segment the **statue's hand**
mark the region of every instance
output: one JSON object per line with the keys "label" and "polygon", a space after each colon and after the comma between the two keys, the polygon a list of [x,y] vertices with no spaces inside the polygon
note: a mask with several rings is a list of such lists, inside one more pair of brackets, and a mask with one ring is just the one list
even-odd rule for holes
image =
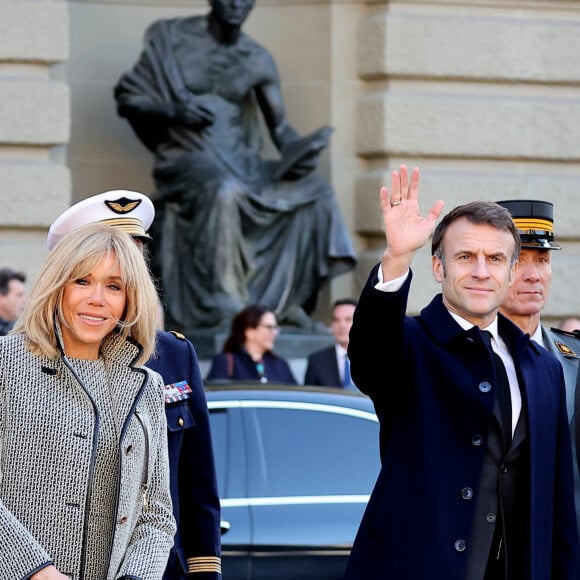
{"label": "statue's hand", "polygon": [[179,121],[197,130],[202,129],[214,123],[215,119],[215,114],[210,110],[204,106],[193,103],[189,103],[184,105],[176,105],[174,118]]}
{"label": "statue's hand", "polygon": [[327,145],[329,137],[333,129],[329,126],[324,126],[310,134],[293,140],[285,144],[281,149],[282,158],[278,166],[275,177],[279,179],[291,180],[303,177],[314,170],[317,166],[320,153]]}
{"label": "statue's hand", "polygon": [[312,153],[301,158],[282,175],[283,179],[292,180],[301,178],[316,169],[318,162],[319,152],[312,152]]}

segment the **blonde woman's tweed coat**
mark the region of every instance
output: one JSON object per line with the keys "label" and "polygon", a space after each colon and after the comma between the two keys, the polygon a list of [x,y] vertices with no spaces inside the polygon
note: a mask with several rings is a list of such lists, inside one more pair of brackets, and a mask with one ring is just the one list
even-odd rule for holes
{"label": "blonde woman's tweed coat", "polygon": [[[119,473],[112,473],[119,480],[114,529],[103,529],[96,552],[110,563],[107,578],[90,578],[83,570],[86,518],[90,496],[99,417],[88,394],[64,358],[50,359],[35,356],[26,348],[24,335],[0,337],[0,576],[1,580],[26,579],[49,561],[74,580],[113,580],[124,577],[148,580],[160,580],[172,545],[175,528],[169,491],[166,428],[163,395],[163,382],[157,373],[132,364],[139,354],[139,347],[127,340],[108,366],[108,374],[116,415],[122,422],[118,453]],[[105,356],[121,339],[115,332],[104,347]]]}

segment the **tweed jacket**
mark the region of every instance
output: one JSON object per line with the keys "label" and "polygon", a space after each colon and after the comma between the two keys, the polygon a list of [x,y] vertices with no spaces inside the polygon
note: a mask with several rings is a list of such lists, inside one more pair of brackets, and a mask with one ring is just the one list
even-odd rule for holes
{"label": "tweed jacket", "polygon": [[[434,580],[464,580],[473,547],[473,533],[480,482],[495,401],[493,362],[476,327],[464,331],[445,307],[440,293],[416,317],[406,316],[411,273],[397,292],[381,292],[375,288],[378,266],[373,269],[356,307],[348,348],[353,378],[359,389],[371,397],[380,421],[381,471],[364,514],[345,571],[344,580]],[[529,486],[523,493],[528,499],[526,527],[529,531],[524,547],[526,580],[578,580],[580,576],[580,545],[574,511],[572,459],[562,368],[558,361],[506,318],[498,314],[498,330],[512,355],[527,419]],[[501,466],[509,471],[510,464]]]}
{"label": "tweed jacket", "polygon": [[[157,373],[133,364],[141,348],[131,341],[124,342],[113,358],[107,357],[113,344],[121,341],[120,335],[114,332],[103,346],[112,396],[113,409],[118,421],[120,438],[115,466],[118,481],[113,529],[103,529],[98,537],[86,538],[97,435],[101,420],[91,397],[65,357],[50,359],[34,355],[27,349],[24,335],[11,335],[0,339],[0,530],[0,579],[26,579],[50,562],[74,580],[114,580],[122,578],[158,580],[162,577],[174,536],[175,527],[169,490],[166,425],[163,403],[163,382]],[[104,559],[104,568],[109,567],[106,578],[91,578],[84,570],[87,549]]]}

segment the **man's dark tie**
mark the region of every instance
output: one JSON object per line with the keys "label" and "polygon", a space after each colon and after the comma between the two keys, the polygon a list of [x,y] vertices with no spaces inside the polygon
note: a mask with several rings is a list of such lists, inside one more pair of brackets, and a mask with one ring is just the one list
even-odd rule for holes
{"label": "man's dark tie", "polygon": [[502,429],[506,441],[511,441],[512,435],[512,420],[511,397],[508,377],[505,367],[501,358],[492,348],[491,340],[492,334],[488,331],[483,331],[482,336],[486,345],[492,354],[496,372],[497,382],[497,399],[500,411],[502,425]]}

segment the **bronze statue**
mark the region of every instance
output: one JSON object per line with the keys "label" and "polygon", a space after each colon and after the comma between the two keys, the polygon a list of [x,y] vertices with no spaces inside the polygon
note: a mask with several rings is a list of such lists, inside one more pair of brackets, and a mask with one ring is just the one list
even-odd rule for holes
{"label": "bronze statue", "polygon": [[[154,153],[155,204],[157,217],[153,227],[152,265],[161,283],[166,312],[166,326],[187,332],[193,329],[224,327],[241,308],[250,303],[262,303],[273,310],[281,324],[313,330],[312,313],[320,287],[333,277],[353,269],[356,257],[330,184],[314,173],[321,149],[327,146],[331,128],[326,126],[303,138],[287,121],[276,63],[269,52],[240,30],[254,4],[253,0],[211,0],[208,15],[155,21],[146,32],[144,48],[135,67],[122,76],[114,91],[119,115],[127,119],[142,142]],[[280,160],[266,160],[261,157],[262,136],[258,125],[260,113],[280,154]]]}

